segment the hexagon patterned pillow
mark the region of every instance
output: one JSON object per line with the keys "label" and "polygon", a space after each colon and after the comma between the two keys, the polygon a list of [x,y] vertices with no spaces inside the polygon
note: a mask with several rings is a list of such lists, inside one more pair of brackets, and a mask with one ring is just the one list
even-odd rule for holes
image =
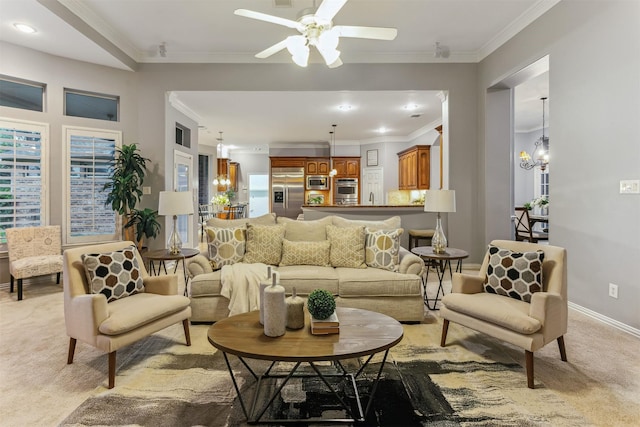
{"label": "hexagon patterned pillow", "polygon": [[533,293],[542,291],[542,265],[544,258],[544,252],[540,250],[533,252],[516,252],[491,245],[489,245],[489,261],[487,269],[487,276],[484,283],[485,292],[497,294],[524,301],[529,303]]}
{"label": "hexagon patterned pillow", "polygon": [[136,255],[137,249],[133,245],[120,250],[106,253],[84,254],[81,257],[90,287],[90,292],[95,294],[100,293],[104,294],[109,302],[144,291],[144,286],[142,276]]}

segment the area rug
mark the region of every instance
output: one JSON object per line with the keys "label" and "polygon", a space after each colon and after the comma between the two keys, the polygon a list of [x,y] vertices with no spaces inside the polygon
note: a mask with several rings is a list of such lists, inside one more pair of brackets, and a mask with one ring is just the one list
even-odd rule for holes
{"label": "area rug", "polygon": [[[524,369],[501,352],[500,348],[460,329],[450,328],[448,345],[442,349],[439,345],[440,324],[404,325],[405,335],[403,341],[392,349],[376,392],[372,409],[363,425],[380,426],[584,426],[589,424],[578,412],[538,381],[534,390],[527,389]],[[109,391],[102,386],[62,422],[62,426],[110,426],[129,425],[152,426],[245,426],[245,419],[222,355],[209,345],[206,339],[207,325],[194,325],[192,329],[193,347],[185,347],[177,327],[144,339],[119,362],[115,388]],[[297,418],[309,415],[335,419],[346,415],[323,385],[312,378],[291,379],[266,416],[281,418]],[[239,376],[241,389],[251,395],[255,382],[238,360],[231,356],[233,369]],[[359,380],[359,388],[366,399],[381,358],[376,357]],[[253,361],[251,366],[259,370],[268,366],[263,362]],[[353,404],[353,396],[345,386],[346,399]],[[353,359],[346,362],[351,367],[357,366],[361,361]]]}

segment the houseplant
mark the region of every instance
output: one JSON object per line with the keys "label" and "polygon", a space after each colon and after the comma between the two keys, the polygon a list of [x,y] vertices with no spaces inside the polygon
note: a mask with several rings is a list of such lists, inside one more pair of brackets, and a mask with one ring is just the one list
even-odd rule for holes
{"label": "houseplant", "polygon": [[140,200],[142,196],[142,184],[144,180],[146,172],[146,163],[150,160],[141,156],[137,146],[134,142],[133,144],[124,144],[121,148],[116,149],[117,155],[110,179],[103,187],[103,191],[109,191],[104,205],[110,205],[114,211],[123,216],[124,230],[124,237],[128,240],[133,240],[133,231],[131,227],[136,223],[131,221],[131,214],[136,205]]}
{"label": "houseplant", "polygon": [[161,227],[160,223],[157,221],[158,211],[149,208],[145,208],[141,210],[134,209],[130,212],[129,221],[125,224],[125,228],[134,227],[135,225],[135,237],[139,251],[143,250],[143,239],[155,238],[159,234]]}
{"label": "houseplant", "polygon": [[333,313],[335,311],[336,305],[333,295],[325,289],[315,289],[308,295],[307,306],[309,312],[315,319],[322,320],[329,318]]}

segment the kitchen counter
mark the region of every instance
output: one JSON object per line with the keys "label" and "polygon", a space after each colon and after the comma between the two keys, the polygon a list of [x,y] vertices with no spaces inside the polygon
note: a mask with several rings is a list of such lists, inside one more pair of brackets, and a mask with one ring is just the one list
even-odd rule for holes
{"label": "kitchen counter", "polygon": [[371,209],[382,208],[416,208],[423,209],[423,204],[399,205],[370,205],[366,204],[346,205],[337,204],[329,205],[321,205],[305,204],[302,208],[330,208],[328,209],[343,208],[349,209],[358,208],[367,208]]}

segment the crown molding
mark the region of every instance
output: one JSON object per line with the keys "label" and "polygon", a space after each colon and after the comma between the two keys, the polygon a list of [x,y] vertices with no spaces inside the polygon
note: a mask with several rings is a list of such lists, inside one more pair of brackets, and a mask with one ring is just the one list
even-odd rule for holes
{"label": "crown molding", "polygon": [[183,103],[175,92],[169,92],[168,99],[171,106],[193,120],[197,123],[202,123],[202,118],[196,113]]}

